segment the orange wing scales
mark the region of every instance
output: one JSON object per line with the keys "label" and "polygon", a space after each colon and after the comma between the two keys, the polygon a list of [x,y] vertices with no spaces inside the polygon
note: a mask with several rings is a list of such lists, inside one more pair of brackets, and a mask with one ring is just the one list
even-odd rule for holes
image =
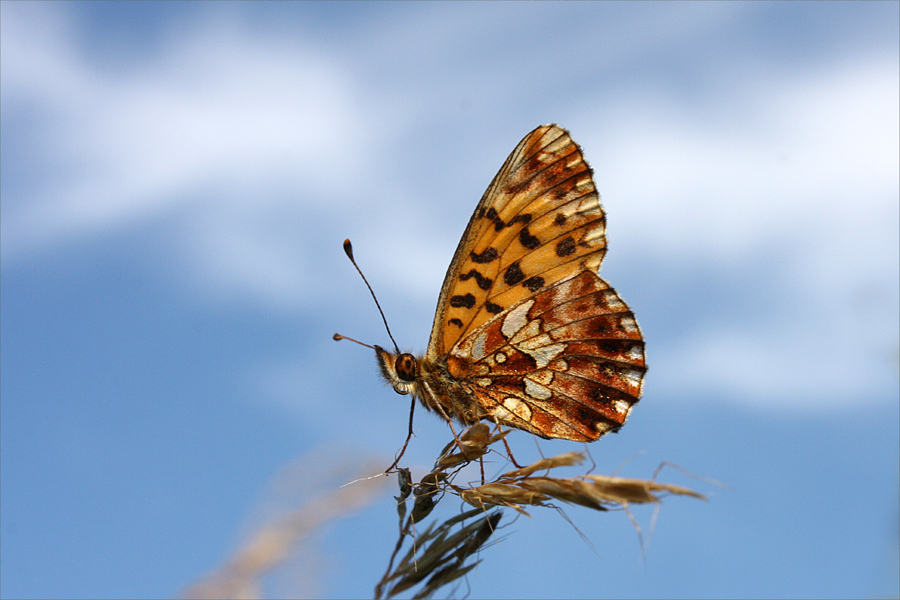
{"label": "orange wing scales", "polygon": [[543,287],[585,269],[597,270],[605,252],[605,219],[589,168],[579,148],[565,131],[555,126],[544,126],[530,133],[513,152],[484,195],[471,220],[449,269],[439,302],[429,352],[439,355],[448,352],[457,341],[503,310],[530,296]]}

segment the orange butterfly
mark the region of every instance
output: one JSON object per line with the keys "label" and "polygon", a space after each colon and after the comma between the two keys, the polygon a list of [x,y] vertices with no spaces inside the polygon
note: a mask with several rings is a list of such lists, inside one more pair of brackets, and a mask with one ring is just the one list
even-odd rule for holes
{"label": "orange butterfly", "polygon": [[590,442],[619,429],[640,397],[645,370],[644,342],[634,315],[612,287],[596,275],[606,251],[605,216],[587,162],[567,131],[555,125],[544,125],[529,133],[514,149],[476,207],[444,278],[427,352],[420,358],[374,346],[381,372],[399,394],[409,394],[446,419],[468,425],[485,420],[547,437]]}

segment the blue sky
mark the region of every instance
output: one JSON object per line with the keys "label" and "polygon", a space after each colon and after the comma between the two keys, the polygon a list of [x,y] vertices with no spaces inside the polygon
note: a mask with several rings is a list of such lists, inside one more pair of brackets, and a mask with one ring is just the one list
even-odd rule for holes
{"label": "blue sky", "polygon": [[[424,351],[443,274],[474,206],[510,150],[534,126],[554,121],[570,130],[591,164],[607,212],[609,248],[602,272],[634,309],[646,337],[649,369],[644,397],[621,432],[588,446],[598,471],[623,475],[648,479],[662,460],[728,484],[723,490],[666,469],[660,478],[710,494],[709,503],[673,497],[664,502],[644,557],[626,514],[565,510],[593,548],[558,514],[548,509],[514,521],[465,582],[473,597],[851,597],[898,594],[898,346],[900,291],[900,7],[899,3],[172,3],[1,3],[0,8],[0,214],[2,266],[0,577],[3,597],[153,597],[177,595],[222,564],[260,529],[359,476],[385,467],[406,436],[408,402],[380,383],[371,351],[330,340],[335,331],[381,345],[388,340],[367,292],[340,249],[348,236],[403,348]],[[264,595],[369,597],[394,545],[396,528],[392,481],[361,508],[323,523],[262,586]],[[449,436],[444,423],[420,412],[406,463],[421,475]],[[520,462],[539,453],[529,435],[511,435]],[[584,448],[576,443],[541,441],[545,455]],[[646,532],[653,510],[634,511]]]}

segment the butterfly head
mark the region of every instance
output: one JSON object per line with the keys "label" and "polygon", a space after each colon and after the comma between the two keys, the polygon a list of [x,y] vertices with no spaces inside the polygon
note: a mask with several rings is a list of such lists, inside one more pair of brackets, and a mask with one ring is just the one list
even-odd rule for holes
{"label": "butterfly head", "polygon": [[385,350],[379,346],[375,346],[376,355],[382,375],[392,386],[398,394],[415,394],[418,369],[418,361],[412,354],[406,353],[396,354]]}

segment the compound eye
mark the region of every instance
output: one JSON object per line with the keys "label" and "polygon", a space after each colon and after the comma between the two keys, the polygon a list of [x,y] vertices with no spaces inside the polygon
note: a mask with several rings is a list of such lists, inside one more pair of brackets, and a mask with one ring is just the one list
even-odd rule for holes
{"label": "compound eye", "polygon": [[395,362],[395,370],[398,377],[400,379],[407,382],[415,382],[417,371],[417,362],[414,356],[407,353],[405,353],[398,356]]}

